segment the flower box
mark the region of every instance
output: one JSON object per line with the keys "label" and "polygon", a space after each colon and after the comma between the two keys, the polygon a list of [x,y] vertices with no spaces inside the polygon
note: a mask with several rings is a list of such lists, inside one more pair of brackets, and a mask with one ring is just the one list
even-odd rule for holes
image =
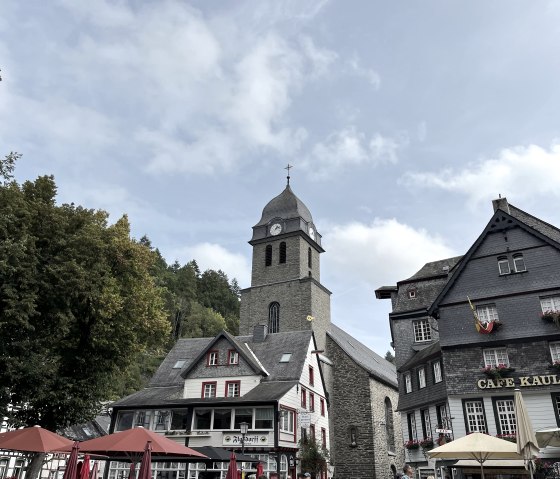
{"label": "flower box", "polygon": [[552,322],[556,324],[556,326],[560,327],[560,311],[555,311],[549,310],[551,311],[546,311],[542,313],[541,314],[541,319],[544,321],[548,322]]}
{"label": "flower box", "polygon": [[485,374],[489,377],[496,379],[501,378],[511,372],[515,371],[516,369],[503,364],[499,364],[495,367],[487,366],[480,371]]}
{"label": "flower box", "polygon": [[419,442],[421,448],[422,447],[424,449],[432,449],[434,446],[434,442],[432,438],[433,437],[428,437],[426,438],[425,438]]}
{"label": "flower box", "polygon": [[505,440],[509,442],[515,443],[517,442],[517,438],[516,434],[499,434],[495,436],[500,439]]}
{"label": "flower box", "polygon": [[418,440],[409,440],[404,443],[404,447],[407,449],[411,450],[418,449],[420,446]]}
{"label": "flower box", "polygon": [[560,362],[558,359],[556,362],[555,360],[551,366],[551,368],[555,370],[560,371]]}

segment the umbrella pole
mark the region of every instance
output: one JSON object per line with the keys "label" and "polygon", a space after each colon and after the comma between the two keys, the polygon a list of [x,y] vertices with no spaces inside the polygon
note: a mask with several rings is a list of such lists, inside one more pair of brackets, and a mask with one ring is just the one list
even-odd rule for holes
{"label": "umbrella pole", "polygon": [[480,461],[481,473],[481,479],[485,479],[483,465],[483,461]]}

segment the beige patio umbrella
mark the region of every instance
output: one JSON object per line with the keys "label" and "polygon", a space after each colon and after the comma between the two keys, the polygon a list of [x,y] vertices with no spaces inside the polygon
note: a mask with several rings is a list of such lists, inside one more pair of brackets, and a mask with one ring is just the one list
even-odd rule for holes
{"label": "beige patio umbrella", "polygon": [[529,470],[531,478],[533,478],[533,464],[532,457],[538,453],[539,449],[536,438],[530,419],[528,415],[520,389],[515,389],[514,396],[514,403],[517,426],[517,452],[522,455],[525,462],[525,467]]}
{"label": "beige patio umbrella", "polygon": [[490,436],[486,434],[476,432],[462,437],[444,445],[433,449],[427,452],[430,458],[450,459],[474,459],[480,464],[482,479],[484,479],[484,470],[483,466],[484,462],[490,459],[494,460],[523,459],[517,452],[517,447],[514,443]]}
{"label": "beige patio umbrella", "polygon": [[556,427],[548,428],[537,430],[535,434],[538,442],[538,445],[543,448],[548,446],[555,447],[560,447],[560,428]]}

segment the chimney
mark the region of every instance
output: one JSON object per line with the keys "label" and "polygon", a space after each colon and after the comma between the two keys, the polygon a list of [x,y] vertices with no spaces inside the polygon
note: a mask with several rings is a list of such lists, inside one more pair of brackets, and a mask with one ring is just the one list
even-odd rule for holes
{"label": "chimney", "polygon": [[503,197],[502,199],[501,194],[498,199],[492,200],[492,202],[494,211],[495,213],[498,209],[510,214],[509,204],[508,203],[507,198]]}
{"label": "chimney", "polygon": [[256,342],[264,342],[265,339],[267,335],[268,329],[267,325],[261,324],[254,326],[253,335],[253,341]]}

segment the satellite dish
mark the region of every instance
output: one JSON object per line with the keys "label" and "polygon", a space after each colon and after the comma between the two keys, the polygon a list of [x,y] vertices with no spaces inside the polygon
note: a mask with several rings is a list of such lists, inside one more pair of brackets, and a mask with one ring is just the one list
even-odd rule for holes
{"label": "satellite dish", "polygon": [[314,319],[314,317],[310,315],[307,315],[306,319],[308,320],[306,321],[313,321]]}

